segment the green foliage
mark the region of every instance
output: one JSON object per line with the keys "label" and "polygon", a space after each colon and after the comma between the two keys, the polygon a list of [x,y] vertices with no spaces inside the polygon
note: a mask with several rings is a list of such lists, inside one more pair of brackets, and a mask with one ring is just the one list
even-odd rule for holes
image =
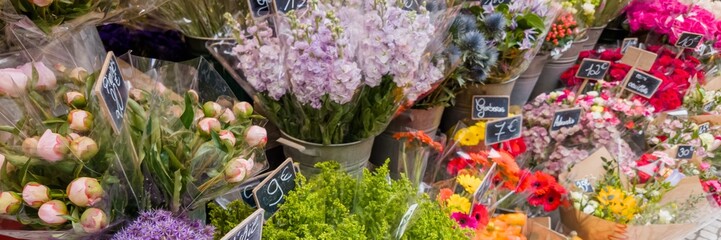
{"label": "green foliage", "polygon": [[256,210],[241,200],[236,200],[227,205],[227,209],[224,209],[220,206],[212,202],[208,205],[210,209],[209,214],[209,218],[211,221],[211,225],[215,227],[214,239],[220,239],[254,212]]}
{"label": "green foliage", "polygon": [[334,162],[326,162],[315,165],[323,171],[312,180],[306,182],[303,176],[298,177],[299,187],[287,196],[286,201],[276,213],[266,224],[262,239],[395,239],[395,233],[403,216],[414,202],[419,204],[401,239],[461,239],[465,238],[461,230],[454,228],[455,224],[438,206],[426,196],[418,196],[408,179],[394,180],[387,178],[389,171],[386,165],[374,173],[365,170],[362,179],[358,180],[347,174],[339,171],[340,166]]}

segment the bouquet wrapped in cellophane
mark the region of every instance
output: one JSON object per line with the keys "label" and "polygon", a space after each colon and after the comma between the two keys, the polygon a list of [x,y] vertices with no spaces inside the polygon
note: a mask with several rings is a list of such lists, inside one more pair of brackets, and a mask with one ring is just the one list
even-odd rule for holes
{"label": "bouquet wrapped in cellophane", "polygon": [[[183,33],[184,35],[197,38],[229,38],[233,36],[231,30],[227,25],[223,14],[227,12],[236,15],[245,15],[249,10],[248,5],[249,1],[217,0],[198,1],[192,0],[177,0],[173,1],[167,1],[158,8],[159,18],[162,22]],[[269,6],[265,6],[265,10],[269,10]]]}
{"label": "bouquet wrapped in cellophane", "polygon": [[223,194],[241,182],[259,173],[267,167],[264,150],[267,139],[265,128],[254,124],[260,124],[261,117],[253,114],[253,108],[248,102],[239,102],[226,83],[207,61],[201,58],[182,63],[174,63],[128,55],[124,57],[131,65],[121,64],[123,75],[133,84],[128,102],[129,120],[129,127],[138,151],[143,172],[146,179],[144,200],[148,202],[150,208],[167,209],[175,213],[185,214],[199,207],[204,207],[207,202]]}
{"label": "bouquet wrapped in cellophane", "polygon": [[[279,13],[260,19],[246,18],[245,30],[234,20],[230,22],[236,29],[236,45],[226,50],[211,47],[211,51],[233,71],[239,71],[238,80],[264,110],[267,117],[286,134],[294,138],[313,143],[330,144],[350,143],[376,136],[384,129],[403,101],[412,101],[432,88],[432,84],[443,78],[442,63],[429,64],[438,48],[437,44],[442,44],[457,8],[429,8],[418,6],[418,10],[406,9],[397,1],[349,2],[344,4],[313,0],[308,2],[307,8],[296,9],[285,14]],[[427,5],[440,4],[445,1],[432,1]],[[269,19],[273,20],[274,30],[269,23]]]}
{"label": "bouquet wrapped in cellophane", "polygon": [[[116,132],[112,129],[95,88],[99,83],[98,73],[102,65],[105,53],[95,28],[88,28],[82,31],[53,41],[46,45],[30,48],[14,57],[4,58],[0,74],[0,128],[2,139],[0,146],[0,190],[0,212],[4,218],[15,219],[26,227],[21,230],[1,230],[0,234],[27,239],[64,238],[86,237],[91,234],[98,238],[109,228],[139,207],[139,192],[142,188],[142,179],[130,136],[123,131]],[[25,42],[25,46],[31,46],[32,42]],[[23,231],[27,229],[35,229],[39,231]]]}

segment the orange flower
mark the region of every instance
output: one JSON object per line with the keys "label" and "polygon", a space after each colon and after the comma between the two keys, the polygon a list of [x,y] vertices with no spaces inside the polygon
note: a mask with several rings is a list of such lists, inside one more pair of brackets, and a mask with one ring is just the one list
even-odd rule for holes
{"label": "orange flower", "polygon": [[448,188],[445,188],[441,189],[439,194],[438,197],[438,201],[442,203],[444,203],[448,198],[449,200],[450,196],[454,194],[453,190],[452,190]]}
{"label": "orange flower", "polygon": [[419,142],[419,144],[429,146],[435,150],[439,152],[443,152],[443,146],[438,142],[436,142],[429,136],[422,131],[414,131],[410,132],[399,132],[394,134],[393,137],[398,140],[405,139],[408,143],[412,143],[415,140]]}

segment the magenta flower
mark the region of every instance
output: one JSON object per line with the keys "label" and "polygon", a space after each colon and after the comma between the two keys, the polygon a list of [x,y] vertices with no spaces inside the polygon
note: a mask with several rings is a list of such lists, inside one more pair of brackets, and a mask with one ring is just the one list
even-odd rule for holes
{"label": "magenta flower", "polygon": [[456,212],[451,215],[451,217],[463,228],[468,228],[475,229],[478,225],[478,221],[474,218],[467,214],[465,214],[460,212]]}

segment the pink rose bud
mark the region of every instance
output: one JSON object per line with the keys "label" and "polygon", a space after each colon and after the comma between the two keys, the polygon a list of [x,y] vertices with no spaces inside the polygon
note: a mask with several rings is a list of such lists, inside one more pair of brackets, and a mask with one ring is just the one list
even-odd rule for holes
{"label": "pink rose bud", "polygon": [[4,192],[0,193],[0,214],[9,215],[16,214],[22,205],[22,200],[20,196],[16,193],[12,192]]}
{"label": "pink rose bud", "polygon": [[33,157],[37,156],[37,149],[39,137],[33,137],[31,138],[27,138],[23,141],[22,145],[22,149],[25,154],[30,157]]}
{"label": "pink rose bud", "polygon": [[53,0],[30,0],[32,3],[39,7],[46,7],[52,4]]}
{"label": "pink rose bud", "polygon": [[243,181],[253,168],[254,164],[253,160],[249,160],[239,157],[232,160],[228,163],[224,172],[225,178],[227,182],[232,183],[237,183]]}
{"label": "pink rose bud", "polygon": [[73,154],[75,156],[81,160],[88,160],[94,157],[98,153],[99,149],[97,144],[92,138],[82,136],[72,139],[70,143],[70,150]]}
{"label": "pink rose bud", "polygon": [[65,101],[68,106],[75,108],[84,108],[86,105],[86,99],[85,97],[82,93],[78,92],[72,91],[71,92],[67,92],[65,95]]}
{"label": "pink rose bud", "polygon": [[236,122],[236,117],[230,109],[225,109],[219,118],[220,121],[226,124],[231,124]]}
{"label": "pink rose bud", "polygon": [[242,118],[242,119],[250,117],[253,113],[253,108],[251,104],[243,101],[244,102],[239,102],[233,105],[233,111],[237,117]]}
{"label": "pink rose bud", "polygon": [[20,70],[12,68],[8,68],[4,69],[0,69],[0,96],[5,95],[12,97],[18,97],[22,95],[26,92],[26,88],[29,77]]}
{"label": "pink rose bud", "polygon": [[198,123],[199,130],[203,133],[209,135],[211,131],[218,132],[221,130],[221,124],[217,119],[213,118],[202,118]]}
{"label": "pink rose bud", "polygon": [[203,110],[205,117],[208,117],[213,118],[218,117],[223,113],[223,109],[221,105],[215,102],[210,101],[203,104]]}
{"label": "pink rose bud", "polygon": [[71,110],[68,116],[69,128],[74,131],[82,133],[88,131],[92,128],[93,124],[93,115],[89,112],[83,110],[75,109],[76,110]]}
{"label": "pink rose bud", "polygon": [[245,139],[246,143],[251,147],[262,147],[266,144],[267,140],[267,132],[265,128],[255,125],[254,125],[247,129]]}
{"label": "pink rose bud", "polygon": [[97,208],[89,208],[83,212],[80,219],[80,223],[84,231],[88,233],[96,233],[102,230],[107,227],[108,223],[107,215],[101,210]]}
{"label": "pink rose bud", "polygon": [[34,182],[28,182],[24,187],[22,193],[22,199],[24,200],[25,204],[31,207],[36,208],[40,207],[42,204],[51,200],[50,193],[50,189],[44,185]]}
{"label": "pink rose bud", "polygon": [[86,78],[88,77],[88,71],[85,69],[81,67],[76,67],[70,72],[69,77],[71,79],[75,82],[78,83],[84,83]]}
{"label": "pink rose bud", "polygon": [[[38,76],[37,82],[34,87],[35,89],[43,91],[55,89],[57,85],[57,79],[55,75],[50,68],[46,67],[44,63],[40,62],[34,63],[27,63],[17,68],[20,70],[27,76],[33,76],[33,67],[37,73],[37,78]],[[33,0],[39,2],[48,2],[41,0]]]}
{"label": "pink rose bud", "polygon": [[219,132],[219,139],[230,146],[235,146],[236,142],[236,139],[234,135],[231,131],[225,130],[223,130]]}
{"label": "pink rose bud", "polygon": [[44,133],[39,139],[36,151],[38,156],[43,159],[50,162],[56,162],[62,160],[68,151],[69,144],[68,139],[57,134],[48,129]]}
{"label": "pink rose bud", "polygon": [[52,225],[57,225],[65,223],[67,219],[61,216],[68,215],[67,206],[61,201],[57,200],[53,200],[47,202],[43,204],[38,211],[38,216],[44,223]]}
{"label": "pink rose bud", "polygon": [[67,67],[61,63],[56,63],[54,66],[55,70],[61,73],[65,73],[65,72],[67,69]]}
{"label": "pink rose bud", "polygon": [[72,203],[80,207],[86,207],[91,206],[100,201],[104,195],[104,192],[100,184],[97,179],[93,178],[84,177],[80,177],[72,181],[68,186],[66,190],[68,197]]}

